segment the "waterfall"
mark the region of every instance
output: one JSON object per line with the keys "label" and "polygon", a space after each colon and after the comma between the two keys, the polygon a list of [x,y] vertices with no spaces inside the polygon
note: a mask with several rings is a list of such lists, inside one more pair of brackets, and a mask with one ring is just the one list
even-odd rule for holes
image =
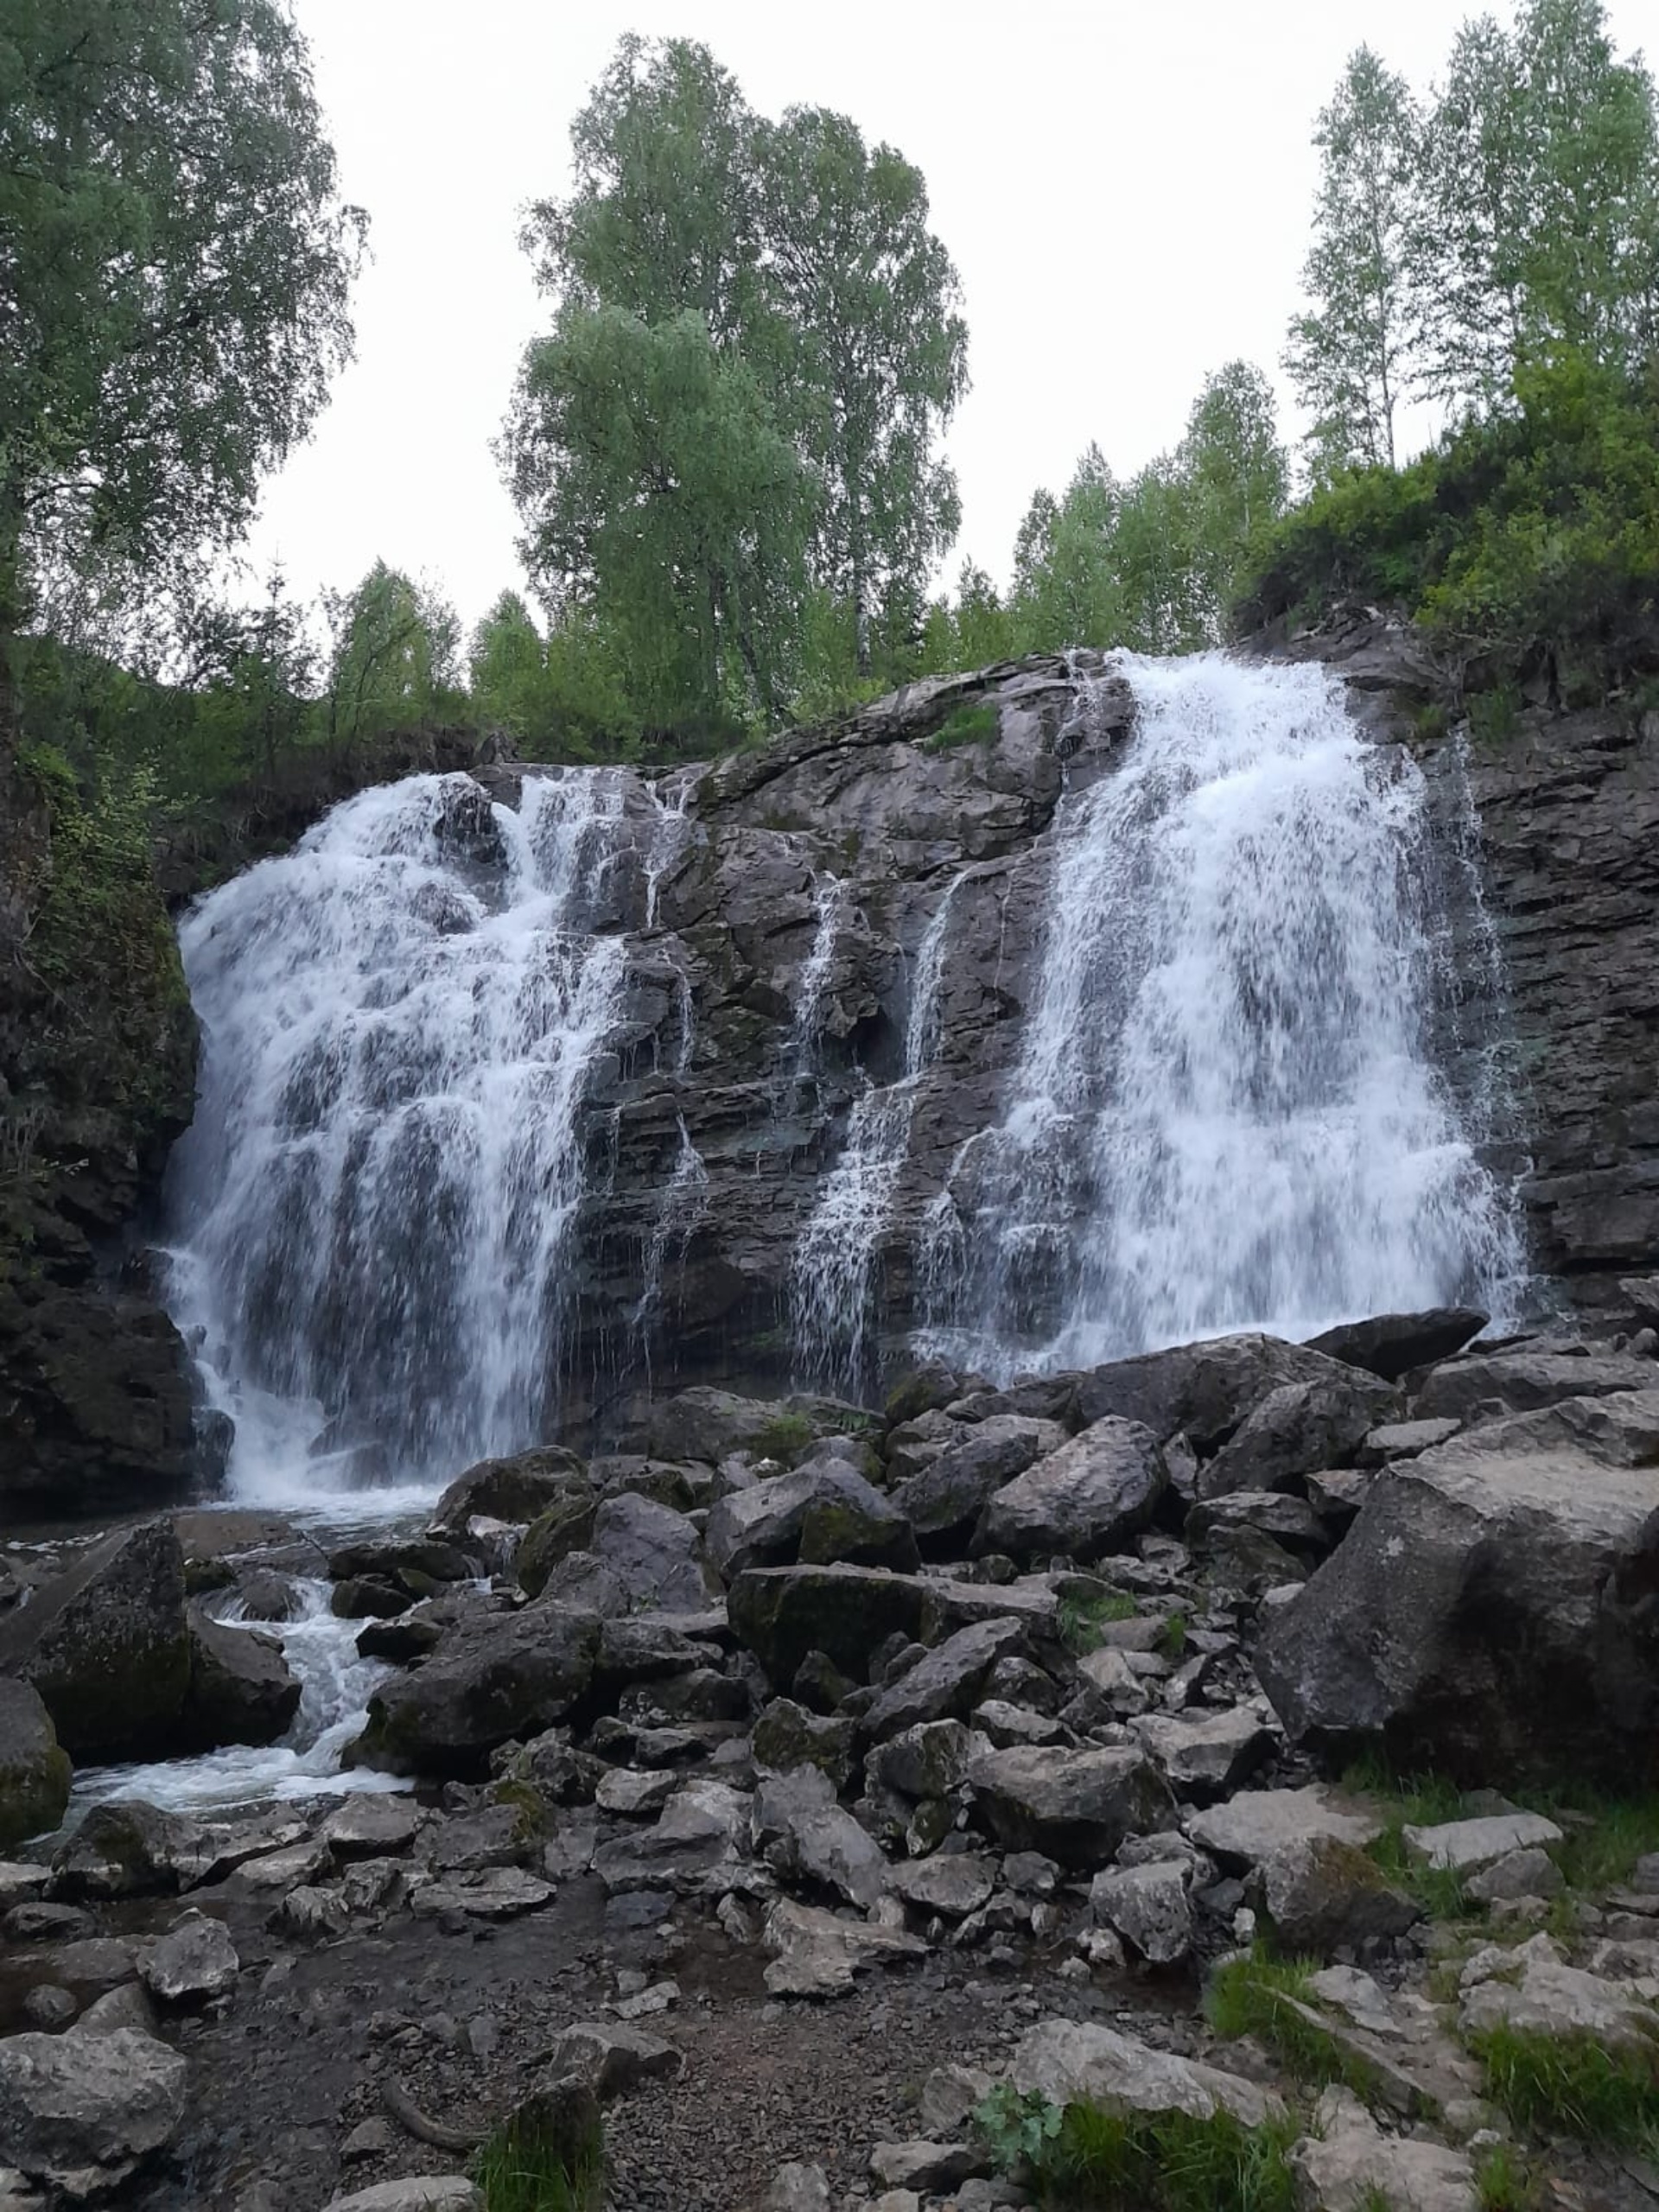
{"label": "waterfall", "polygon": [[1476,1156],[1484,1129],[1466,1126],[1427,1049],[1434,1005],[1433,917],[1422,911],[1428,828],[1422,775],[1403,749],[1370,744],[1349,716],[1341,684],[1319,668],[1249,665],[1215,653],[1178,661],[1119,658],[1137,699],[1137,728],[1119,765],[1065,798],[1058,821],[1039,970],[1000,1123],[967,1141],[930,1217],[918,1272],[936,1299],[924,1340],[995,1375],[1024,1366],[1073,1366],[1236,1327],[1262,1326],[1294,1338],[1344,1318],[1466,1298],[1504,1311],[1523,1271],[1512,1206]]}
{"label": "waterfall", "polygon": [[918,1092],[937,1052],[940,1028],[940,988],[951,902],[962,877],[951,880],[920,942],[910,984],[902,1074],[893,1084],[868,1087],[851,1109],[842,1155],[825,1181],[792,1256],[789,1295],[791,1344],[798,1368],[827,1386],[855,1389],[866,1376],[877,1252],[907,1152]]}
{"label": "waterfall", "polygon": [[175,1319],[197,1345],[213,1395],[238,1424],[232,1487],[314,1503],[317,1491],[365,1480],[432,1483],[483,1455],[520,1448],[543,1433],[559,1372],[565,1262],[586,1179],[582,1110],[589,1079],[618,1021],[628,966],[624,938],[594,929],[611,861],[656,834],[625,819],[627,772],[594,768],[525,776],[518,809],[492,803],[467,775],[425,775],[366,791],[335,808],[289,855],[262,863],[202,900],[181,927],[181,950],[203,1036],[198,1116],[173,1156],[168,1188]]}
{"label": "waterfall", "polygon": [[842,880],[826,873],[813,879],[815,924],[813,942],[799,972],[795,1014],[785,1048],[785,1082],[783,1102],[785,1110],[791,1109],[802,1087],[816,1074],[823,1001],[833,963],[847,888]]}

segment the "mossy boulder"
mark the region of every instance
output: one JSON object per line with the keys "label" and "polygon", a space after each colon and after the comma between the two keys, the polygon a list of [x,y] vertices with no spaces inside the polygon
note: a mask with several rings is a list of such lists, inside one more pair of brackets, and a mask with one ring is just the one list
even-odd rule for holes
{"label": "mossy boulder", "polygon": [[519,1545],[513,1567],[520,1586],[531,1597],[539,1596],[554,1568],[571,1553],[587,1549],[593,1537],[599,1498],[584,1477],[574,1474],[553,1503],[531,1522]]}
{"label": "mossy boulder", "polygon": [[9,1848],[33,1836],[55,1828],[61,1821],[69,1796],[72,1776],[70,1758],[60,1745],[49,1714],[37,1693],[26,1682],[0,1677],[0,1849]]}

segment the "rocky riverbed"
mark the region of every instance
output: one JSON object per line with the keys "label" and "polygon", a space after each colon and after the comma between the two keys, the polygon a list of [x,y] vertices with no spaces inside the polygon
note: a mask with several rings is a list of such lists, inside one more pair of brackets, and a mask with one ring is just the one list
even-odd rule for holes
{"label": "rocky riverbed", "polygon": [[[1639,2143],[1577,2139],[1559,2119],[1528,2123],[1491,2069],[1494,2042],[1644,2056],[1659,2030],[1654,1529],[1659,1526],[1658,1286],[1630,1281],[1624,1334],[1475,1341],[1478,1313],[1384,1317],[1302,1346],[1246,1334],[996,1389],[939,1367],[912,1374],[880,1418],[825,1398],[757,1402],[698,1387],[650,1408],[629,1452],[588,1461],[556,1446],[467,1471],[419,1529],[325,1545],[270,1519],[197,1512],[119,1529],[56,1566],[49,1550],[14,1554],[0,1688],[0,1814],[15,1856],[0,1867],[0,2203],[283,2211],[476,2203],[470,2157],[516,2110],[602,2108],[609,2202],[637,2208],[981,2208],[1029,2202],[1007,2117],[1091,2105],[1128,2115],[1226,2116],[1280,2145],[1300,2204],[1329,2212],[1495,2210],[1497,2152],[1529,2164],[1539,2203],[1646,2206],[1659,2182]],[[295,1776],[288,1800],[202,1812],[105,1801],[56,1837],[74,1755],[84,1796],[99,1760],[148,1758],[290,1735],[302,1690],[278,1645],[320,1573],[378,1674],[340,1777]],[[1438,1796],[1402,1796],[1391,1777],[1431,1773]]]}

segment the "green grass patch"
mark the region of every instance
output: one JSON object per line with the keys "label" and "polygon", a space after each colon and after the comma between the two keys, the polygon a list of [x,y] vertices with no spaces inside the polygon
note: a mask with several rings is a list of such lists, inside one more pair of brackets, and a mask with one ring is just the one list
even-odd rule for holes
{"label": "green grass patch", "polygon": [[1541,2180],[1533,2164],[1514,2144],[1501,2142],[1490,2145],[1476,2162],[1475,2177],[1477,2196],[1482,2212],[1534,2212],[1541,2196]]}
{"label": "green grass patch", "polygon": [[1340,2083],[1368,2102],[1375,2099],[1377,2087],[1373,2069],[1334,2033],[1310,2018],[1300,2007],[1318,2009],[1307,1986],[1316,1964],[1306,1960],[1274,1960],[1260,1947],[1248,1956],[1229,1960],[1213,1974],[1205,1993],[1205,2010],[1215,2033],[1230,2042],[1251,2035],[1269,2048],[1298,2081],[1313,2088]]}
{"label": "green grass patch", "polygon": [[484,2194],[487,2212],[599,2212],[604,2202],[605,2164],[602,2130],[591,2107],[584,2112],[556,2089],[531,2102],[486,2141],[473,2160],[469,2174]]}
{"label": "green grass patch", "polygon": [[944,751],[970,743],[982,743],[994,740],[999,732],[1000,716],[995,707],[982,703],[957,706],[942,726],[925,741],[925,749],[935,752]]}
{"label": "green grass patch", "polygon": [[1178,1665],[1185,1655],[1188,1634],[1188,1623],[1184,1613],[1178,1611],[1168,1616],[1160,1634],[1159,1647],[1161,1655]]}
{"label": "green grass patch", "polygon": [[1558,2037],[1502,2025],[1471,2039],[1471,2047],[1484,2069],[1485,2094],[1517,2126],[1533,2133],[1568,2135],[1589,2143],[1625,2146],[1649,2143],[1659,2130],[1659,2040],[1651,2050],[1605,2046],[1586,2035]]}
{"label": "green grass patch", "polygon": [[1089,2103],[1069,2104],[1062,2112],[1036,2094],[1022,2097],[1003,2083],[975,2111],[975,2126],[1002,2171],[1028,2177],[1041,2205],[1086,2212],[1291,2212],[1296,2199],[1287,2154],[1303,2130],[1290,2115],[1251,2128],[1224,2112],[1202,2120],[1181,2113],[1154,2114],[1122,2113]]}
{"label": "green grass patch", "polygon": [[1062,1599],[1057,1614],[1061,1641],[1074,1657],[1080,1657],[1099,1647],[1102,1630],[1108,1624],[1135,1618],[1139,1610],[1134,1599],[1122,1592],[1103,1592],[1089,1597],[1071,1597]]}

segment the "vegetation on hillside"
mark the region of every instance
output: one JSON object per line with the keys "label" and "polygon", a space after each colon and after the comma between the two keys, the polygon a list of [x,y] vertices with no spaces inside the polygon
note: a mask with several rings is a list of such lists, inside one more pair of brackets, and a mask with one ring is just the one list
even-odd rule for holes
{"label": "vegetation on hillside", "polygon": [[[71,0],[0,43],[0,721],[74,772],[92,809],[148,791],[156,810],[189,814],[234,785],[372,771],[385,741],[412,728],[499,731],[523,753],[573,760],[702,753],[841,710],[917,676],[1077,645],[1177,652],[1355,599],[1401,610],[1432,630],[1472,686],[1545,672],[1564,700],[1599,695],[1659,665],[1659,128],[1649,73],[1611,49],[1600,0],[1523,0],[1512,29],[1471,19],[1426,99],[1363,47],[1316,123],[1321,180],[1286,365],[1312,425],[1296,458],[1281,439],[1268,378],[1236,359],[1207,378],[1173,447],[1124,479],[1091,444],[1062,491],[1033,493],[1002,588],[970,557],[948,594],[926,595],[959,520],[943,437],[967,383],[967,334],[956,274],[914,165],[827,109],[761,117],[704,46],[625,38],[573,124],[573,189],[528,209],[522,233],[550,313],[523,358],[497,454],[518,506],[534,601],[506,589],[467,639],[440,590],[388,563],[305,606],[276,575],[245,601],[213,581],[245,525],[261,474],[305,435],[352,340],[346,302],[365,219],[340,200],[302,36],[277,0],[233,0],[204,17],[173,0],[136,14],[107,0]],[[1427,404],[1446,425],[1426,453],[1405,456],[1402,423]],[[175,148],[188,145],[201,189],[181,197],[169,184]]]}

